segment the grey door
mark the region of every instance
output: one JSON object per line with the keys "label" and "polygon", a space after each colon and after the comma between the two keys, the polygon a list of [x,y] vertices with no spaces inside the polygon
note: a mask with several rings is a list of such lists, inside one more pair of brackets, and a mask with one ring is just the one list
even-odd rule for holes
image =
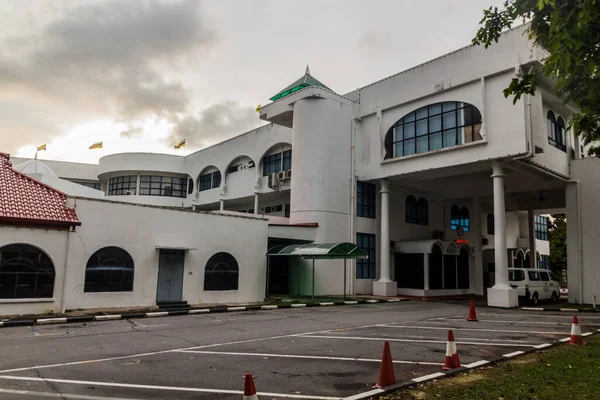
{"label": "grey door", "polygon": [[182,301],[182,296],[184,261],[185,255],[183,251],[173,250],[160,250],[158,272],[157,298],[157,302],[174,301]]}

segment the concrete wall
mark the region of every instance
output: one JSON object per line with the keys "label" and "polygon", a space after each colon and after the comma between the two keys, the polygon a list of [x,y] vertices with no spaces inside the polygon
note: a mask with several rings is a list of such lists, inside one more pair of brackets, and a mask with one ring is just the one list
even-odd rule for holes
{"label": "concrete wall", "polygon": [[600,298],[600,269],[599,265],[600,255],[600,215],[597,211],[600,194],[600,159],[596,158],[586,158],[570,162],[572,180],[580,181],[580,185],[573,183],[568,186],[566,191],[567,235],[567,266],[569,297],[569,301],[590,304],[594,295]]}

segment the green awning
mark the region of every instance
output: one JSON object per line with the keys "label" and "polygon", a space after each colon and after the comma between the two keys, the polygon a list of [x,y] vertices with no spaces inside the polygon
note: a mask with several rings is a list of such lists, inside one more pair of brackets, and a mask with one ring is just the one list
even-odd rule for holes
{"label": "green awning", "polygon": [[300,78],[270,98],[271,101],[275,101],[292,94],[306,87],[311,86],[322,87],[326,89],[331,90],[325,85],[311,75],[310,72],[309,67],[307,66],[305,74]]}
{"label": "green awning", "polygon": [[315,243],[305,244],[281,245],[275,246],[268,250],[267,256],[296,256],[308,259],[365,259],[369,257],[355,244],[348,242],[342,242],[340,243],[327,243],[319,244]]}

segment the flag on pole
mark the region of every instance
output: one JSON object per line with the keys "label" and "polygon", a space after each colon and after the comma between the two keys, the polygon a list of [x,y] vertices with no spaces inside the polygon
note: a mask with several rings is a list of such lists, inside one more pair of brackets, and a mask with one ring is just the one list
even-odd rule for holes
{"label": "flag on pole", "polygon": [[44,150],[45,152],[46,148],[46,144],[42,144],[44,145],[41,145],[37,147],[37,151],[42,151]]}
{"label": "flag on pole", "polygon": [[185,147],[186,141],[186,139],[182,139],[179,143],[174,146],[175,149],[178,149],[182,147]]}
{"label": "flag on pole", "polygon": [[99,149],[103,148],[103,142],[98,142],[96,143],[95,143],[90,146],[89,145],[89,150],[95,149]]}
{"label": "flag on pole", "polygon": [[261,109],[261,104],[259,104],[258,106],[257,104],[256,111],[258,113],[259,113]]}

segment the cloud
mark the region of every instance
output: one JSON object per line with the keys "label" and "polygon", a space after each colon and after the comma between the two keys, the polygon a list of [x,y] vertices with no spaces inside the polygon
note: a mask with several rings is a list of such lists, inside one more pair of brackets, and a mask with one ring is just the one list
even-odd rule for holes
{"label": "cloud", "polygon": [[[189,110],[191,95],[178,78],[179,72],[217,47],[220,41],[219,34],[194,0],[171,2],[149,0],[133,2],[113,1],[97,3],[79,3],[32,34],[5,38],[0,42],[0,96],[21,108],[27,106],[53,109],[55,126],[69,119],[84,121],[94,118],[110,118],[121,121],[157,116],[174,121]],[[23,130],[30,131],[28,118],[20,118]]]}
{"label": "cloud", "polygon": [[210,145],[217,141],[226,139],[235,135],[258,127],[261,123],[258,117],[254,107],[244,106],[232,100],[224,100],[208,107],[201,111],[198,116],[190,115],[186,116],[178,120],[171,133],[169,140],[172,145],[184,138],[186,139],[186,146],[194,147],[198,148]]}

